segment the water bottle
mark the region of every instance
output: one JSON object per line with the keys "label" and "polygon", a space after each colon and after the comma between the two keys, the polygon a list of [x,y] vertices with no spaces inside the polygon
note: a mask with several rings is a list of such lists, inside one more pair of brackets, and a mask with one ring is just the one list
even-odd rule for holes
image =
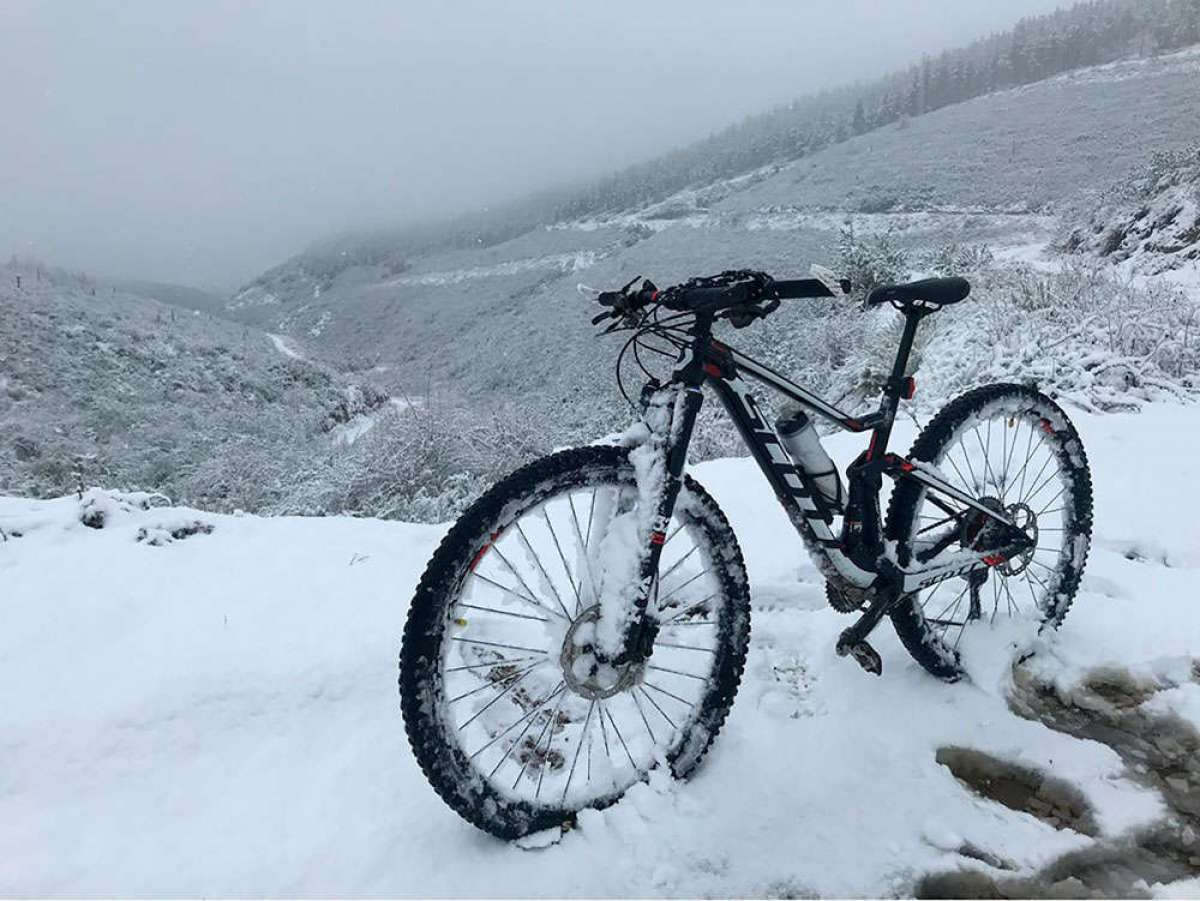
{"label": "water bottle", "polygon": [[845,501],[843,484],[835,464],[822,446],[812,421],[799,405],[790,404],[784,408],[775,424],[775,428],[787,450],[795,462],[815,484],[824,501],[836,513],[841,513]]}

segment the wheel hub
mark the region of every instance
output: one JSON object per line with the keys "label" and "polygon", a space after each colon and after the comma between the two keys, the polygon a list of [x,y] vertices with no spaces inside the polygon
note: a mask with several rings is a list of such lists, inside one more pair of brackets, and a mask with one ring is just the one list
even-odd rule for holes
{"label": "wheel hub", "polygon": [[[1027,535],[1030,543],[1026,548],[1014,554],[996,567],[1004,576],[1018,575],[1027,568],[1035,553],[1039,535],[1036,514],[1029,506],[1021,502],[1006,505],[998,498],[987,496],[978,499],[981,504],[1007,517],[1016,527]],[[961,542],[963,547],[978,551],[995,550],[1010,544],[1009,532],[1004,526],[985,514],[977,513],[963,519],[961,527]]]}
{"label": "wheel hub", "polygon": [[1009,576],[1021,573],[1028,567],[1036,551],[1039,535],[1037,517],[1030,507],[1023,503],[1017,502],[1006,507],[1005,511],[1011,521],[1028,536],[1030,543],[1027,548],[1012,556],[998,567],[1004,575]]}
{"label": "wheel hub", "polygon": [[594,605],[581,612],[571,624],[566,632],[560,657],[564,680],[571,691],[589,700],[601,700],[627,690],[641,679],[644,667],[641,663],[616,665],[603,661],[596,652],[594,641],[595,625],[600,616],[600,605]]}

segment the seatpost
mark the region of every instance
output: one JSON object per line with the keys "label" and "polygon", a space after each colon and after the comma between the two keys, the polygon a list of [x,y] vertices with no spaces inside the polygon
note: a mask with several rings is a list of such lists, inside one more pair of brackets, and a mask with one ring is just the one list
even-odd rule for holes
{"label": "seatpost", "polygon": [[884,386],[879,409],[880,421],[873,434],[871,443],[872,459],[881,456],[886,449],[901,396],[904,389],[905,372],[907,368],[917,329],[921,320],[927,314],[925,309],[910,306],[905,311],[905,324],[891,373]]}

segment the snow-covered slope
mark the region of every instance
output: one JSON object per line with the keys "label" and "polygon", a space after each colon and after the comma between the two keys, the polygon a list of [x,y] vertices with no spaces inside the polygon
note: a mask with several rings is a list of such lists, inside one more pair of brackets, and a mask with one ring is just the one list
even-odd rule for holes
{"label": "snow-covered slope", "polygon": [[[0,895],[425,895],[508,896],[908,894],[926,874],[970,868],[996,878],[1018,878],[1072,850],[1114,846],[1165,815],[1170,798],[1125,767],[1117,751],[1012,713],[1009,634],[981,627],[972,639],[989,650],[969,683],[947,686],[924,676],[883,627],[884,678],[876,681],[833,653],[834,637],[847,621],[826,607],[818,576],[748,460],[718,460],[696,467],[740,534],[753,584],[754,628],[748,670],[730,721],[700,773],[685,786],[654,779],[607,812],[590,814],[555,846],[533,851],[499,843],[459,821],[427,787],[406,746],[395,689],[397,645],[409,595],[444,527],[337,518],[264,519],[151,506],[98,493],[85,501],[106,515],[102,530],[81,525],[79,500],[0,500],[0,749]],[[1111,684],[1141,685],[1138,711],[1174,722],[1185,747],[1200,720],[1191,673],[1200,633],[1194,586],[1200,571],[1200,464],[1177,448],[1200,428],[1197,408],[1151,404],[1141,415],[1076,416],[1092,462],[1096,492],[1096,536],[1082,591],[1062,631],[1038,648],[1021,672],[1069,697],[1086,695],[1098,669]],[[974,790],[963,748],[1063,780],[1075,808],[1069,829],[988,800]],[[1186,794],[1200,792],[1194,753],[1171,772]],[[830,448],[843,464],[857,448],[839,439]],[[898,446],[913,435],[898,427]]]}
{"label": "snow-covered slope", "polygon": [[[367,368],[386,363],[392,388],[427,384],[481,406],[501,401],[537,402],[558,440],[577,440],[563,414],[565,400],[577,411],[581,397],[611,413],[622,408],[611,381],[612,346],[594,341],[586,305],[573,290],[578,282],[610,288],[643,274],[661,284],[729,268],[757,267],[785,278],[806,274],[811,263],[835,264],[839,231],[850,221],[858,232],[890,232],[901,245],[926,247],[953,242],[987,242],[1008,256],[1044,245],[1055,233],[1054,209],[1082,190],[1104,188],[1144,162],[1152,148],[1176,148],[1200,139],[1200,118],[1193,114],[1200,85],[1200,50],[1095,67],[947,107],[852,138],[786,165],[687,191],[648,207],[536,228],[509,240],[483,247],[412,254],[397,272],[395,262],[365,254],[361,265],[337,265],[304,253],[267,274],[231,299],[229,315],[304,341],[314,355],[347,366]],[[769,328],[778,344],[809,329],[805,316],[772,318]]]}
{"label": "snow-covered slope", "polygon": [[266,505],[300,466],[329,454],[333,429],[380,406],[387,398],[369,387],[355,386],[329,366],[304,360],[291,341],[197,311],[189,311],[36,264],[15,262],[0,267],[0,492],[48,497],[75,487],[78,466],[86,479],[116,486],[152,488],[199,503],[230,509]]}

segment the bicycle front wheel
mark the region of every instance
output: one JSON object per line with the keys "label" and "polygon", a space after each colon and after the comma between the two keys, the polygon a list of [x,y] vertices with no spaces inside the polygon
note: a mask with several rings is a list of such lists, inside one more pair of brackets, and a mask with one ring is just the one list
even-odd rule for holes
{"label": "bicycle front wheel", "polygon": [[741,552],[731,528],[713,499],[688,477],[667,535],[649,607],[661,625],[651,657],[643,663],[619,668],[601,663],[591,654],[590,639],[606,589],[606,557],[626,552],[637,534],[638,490],[627,450],[612,446],[566,450],[524,467],[491,489],[464,513],[436,551],[416,591],[403,635],[399,681],[403,715],[412,750],[430,783],[449,806],[474,825],[499,837],[512,838],[570,821],[581,808],[608,806],[660,764],[682,779],[695,769],[723,724],[741,679],[749,638],[749,593]]}

